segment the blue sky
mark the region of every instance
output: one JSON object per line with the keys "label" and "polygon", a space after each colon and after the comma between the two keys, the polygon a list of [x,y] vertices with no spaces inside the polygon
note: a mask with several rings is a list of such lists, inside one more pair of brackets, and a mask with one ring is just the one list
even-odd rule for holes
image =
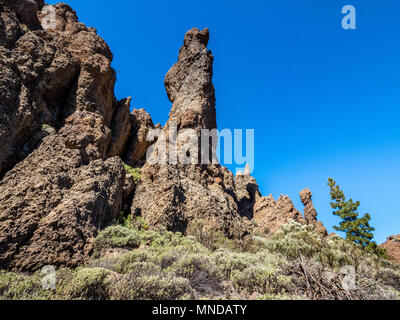
{"label": "blue sky", "polygon": [[[64,0],[76,10],[81,21],[96,28],[112,49],[114,56],[113,67],[119,72],[115,95],[119,98],[133,96],[133,107],[147,109],[155,123],[165,124],[171,105],[167,98],[163,84],[165,74],[176,61],[185,32],[193,27],[210,29],[209,47],[215,56],[214,71],[214,84],[216,88],[218,129],[255,129],[255,175],[264,196],[272,193],[276,198],[282,193],[289,195],[299,210],[303,210],[298,194],[304,187],[309,187],[314,194],[314,203],[320,218],[329,230],[340,221],[332,215],[327,178],[332,177],[338,181],[347,196],[361,202],[360,212],[371,214],[377,242],[381,243],[390,235],[400,233],[400,204],[399,200],[400,162],[400,130],[398,125],[400,113],[400,24],[399,20],[400,2],[391,0],[372,1],[368,0],[328,1],[294,0],[230,1],[146,1]],[[357,9],[357,30],[342,30],[341,25],[341,8],[349,3]],[[52,5],[58,1],[46,1]]]}

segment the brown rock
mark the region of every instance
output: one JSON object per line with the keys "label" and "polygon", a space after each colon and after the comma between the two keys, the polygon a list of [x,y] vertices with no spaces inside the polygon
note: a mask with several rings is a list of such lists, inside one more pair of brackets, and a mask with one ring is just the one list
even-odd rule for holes
{"label": "brown rock", "polygon": [[64,138],[60,135],[55,133],[44,138],[39,148],[32,153],[23,161],[10,171],[0,183],[0,268],[24,270],[36,270],[47,264],[58,266],[76,266],[87,258],[87,252],[86,243],[96,236],[98,230],[112,222],[116,217],[121,207],[124,178],[125,172],[119,158],[113,158],[106,161],[100,160],[93,161],[84,167],[84,161],[80,149],[69,149],[64,147]]}
{"label": "brown rock", "polygon": [[130,104],[131,98],[127,98],[120,101],[118,106],[114,113],[110,128],[112,132],[112,136],[110,145],[108,150],[107,157],[111,157],[118,156],[122,155],[126,147],[130,133],[132,128],[130,118]]}
{"label": "brown rock", "polygon": [[165,79],[165,85],[169,99],[173,103],[168,123],[172,121],[176,121],[178,130],[185,128],[198,129],[216,129],[215,91],[212,83],[213,69],[213,57],[211,53],[207,48],[209,37],[209,32],[207,28],[201,31],[195,28],[187,32],[184,39],[184,43],[179,53],[178,61],[168,72]]}
{"label": "brown rock", "polygon": [[239,210],[241,216],[251,220],[254,214],[253,211],[255,204],[261,196],[256,180],[248,174],[237,174],[235,178],[235,191],[238,202]]}
{"label": "brown rock", "polygon": [[398,264],[400,264],[400,234],[398,235],[389,237],[385,243],[380,246],[385,249],[389,258],[389,260]]}
{"label": "brown rock", "polygon": [[326,229],[321,222],[317,220],[317,212],[312,202],[312,192],[307,188],[300,192],[300,196],[301,200],[305,207],[304,212],[304,217],[307,223],[307,224],[312,225],[314,226],[317,232],[321,237],[325,237],[329,235]]}
{"label": "brown rock", "polygon": [[143,165],[146,155],[148,148],[155,142],[148,141],[147,136],[150,129],[154,129],[154,125],[150,116],[144,109],[134,109],[130,117],[130,122],[132,129],[132,131],[127,144],[123,158],[125,163],[133,167],[140,165]]}
{"label": "brown rock", "polygon": [[[244,232],[244,226],[240,217],[235,191],[234,179],[232,173],[219,165],[171,164],[164,164],[147,162],[142,169],[142,178],[135,193],[132,208],[133,215],[141,215],[148,222],[151,227],[163,227],[173,231],[185,232],[189,224],[196,219],[203,220],[205,228],[215,231],[219,230],[229,236],[241,236]],[[178,129],[188,128],[196,130],[199,138],[201,129],[216,129],[215,95],[212,80],[212,67],[213,57],[207,48],[208,36],[208,29],[201,31],[193,29],[186,33],[184,43],[180,51],[178,62],[171,69],[166,76],[165,84],[169,99],[173,103],[168,122],[163,129],[166,139],[157,141],[156,146],[169,141],[168,129],[175,122]],[[157,151],[153,151],[153,157]]]}
{"label": "brown rock", "polygon": [[42,7],[43,5],[42,1],[28,0],[6,0],[5,3],[7,5],[14,11],[21,22],[32,27],[39,25],[38,15],[39,3]]}
{"label": "brown rock", "polygon": [[125,200],[126,199],[129,198],[133,193],[135,189],[136,184],[132,175],[128,174],[126,174],[125,179],[123,196]]}
{"label": "brown rock", "polygon": [[121,155],[129,133],[129,108],[124,101],[117,103],[114,94],[115,73],[111,67],[112,54],[106,43],[93,30],[78,22],[75,12],[64,3],[52,6],[56,10],[57,22],[55,30],[41,30],[35,18],[41,15],[36,11],[43,6],[43,1],[7,1],[0,15],[0,227],[0,268],[28,271],[39,269],[42,265],[67,266],[77,266],[87,259],[93,248],[93,239],[99,230],[113,222],[121,210],[124,190],[125,172],[120,158],[111,156]]}
{"label": "brown rock", "polygon": [[91,29],[78,22],[75,12],[68,6],[64,4],[54,5],[58,18],[64,25],[56,30],[43,31],[27,30],[22,28],[20,19],[24,19],[15,11],[9,9],[15,6],[11,4],[1,12],[0,26],[4,26],[0,32],[0,117],[0,177],[16,163],[21,160],[21,156],[33,150],[26,150],[26,146],[34,133],[40,130],[43,124],[48,124],[54,126],[60,126],[60,119],[66,118],[76,111],[100,112],[105,126],[109,126],[116,105],[113,91],[115,79],[115,73],[111,68],[112,54],[106,43]]}
{"label": "brown rock", "polygon": [[281,196],[276,202],[274,199],[272,196],[259,198],[254,207],[254,220],[257,224],[255,231],[265,235],[272,235],[279,231],[282,225],[286,224],[292,221],[295,221],[302,224],[305,224],[305,221],[299,211],[297,211],[289,197],[281,195]]}

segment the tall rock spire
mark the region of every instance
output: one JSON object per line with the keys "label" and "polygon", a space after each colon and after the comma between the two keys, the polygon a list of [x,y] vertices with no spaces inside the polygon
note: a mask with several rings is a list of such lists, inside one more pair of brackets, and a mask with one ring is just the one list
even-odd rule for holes
{"label": "tall rock spire", "polygon": [[[169,230],[185,232],[194,220],[202,220],[206,229],[215,231],[219,230],[224,233],[231,236],[243,234],[244,227],[240,217],[237,199],[235,193],[234,177],[230,171],[218,165],[212,164],[206,165],[174,163],[168,161],[164,163],[148,161],[142,169],[142,179],[136,190],[131,211],[134,216],[141,216],[153,227],[165,227]],[[208,28],[201,31],[195,28],[186,33],[183,45],[180,51],[178,61],[167,74],[165,80],[165,85],[169,99],[172,103],[169,120],[162,131],[165,138],[159,138],[153,150],[152,157],[159,152],[158,147],[166,142],[170,160],[172,152],[171,148],[180,148],[179,141],[175,147],[171,146],[170,129],[174,126],[177,130],[190,129],[195,133],[195,139],[200,138],[201,129],[216,129],[215,93],[212,81],[213,74],[212,69],[213,57],[207,46],[209,35]]]}
{"label": "tall rock spire", "polygon": [[165,86],[169,99],[173,103],[168,123],[172,121],[176,121],[178,130],[186,128],[201,130],[202,129],[216,129],[215,91],[212,83],[213,71],[213,57],[211,53],[207,48],[209,37],[209,29],[200,30],[194,28],[187,32],[184,39],[184,43],[180,50],[178,61],[168,72],[165,79]]}

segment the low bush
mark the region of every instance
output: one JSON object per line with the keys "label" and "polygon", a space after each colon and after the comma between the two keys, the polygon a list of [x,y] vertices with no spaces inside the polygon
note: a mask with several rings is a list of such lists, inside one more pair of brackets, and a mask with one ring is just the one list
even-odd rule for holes
{"label": "low bush", "polygon": [[149,271],[147,269],[144,274],[142,273],[143,269],[133,270],[125,275],[122,279],[117,282],[113,292],[112,299],[125,300],[166,300],[189,299],[193,297],[193,293],[188,280],[170,275],[165,276],[162,274],[155,274],[151,275],[145,274]]}
{"label": "low bush", "polygon": [[[398,266],[361,249],[356,245],[337,236],[332,236],[326,239],[320,239],[313,228],[293,222],[282,227],[281,231],[269,238],[251,236],[238,240],[233,240],[217,235],[212,242],[206,241],[204,235],[194,233],[188,236],[163,230],[157,232],[143,229],[137,230],[133,225],[109,227],[100,233],[95,241],[96,253],[84,268],[73,269],[63,268],[57,271],[57,281],[56,290],[44,291],[41,286],[42,275],[38,272],[30,275],[0,271],[0,299],[125,299],[146,300],[151,299],[164,300],[187,299],[365,299],[400,299],[400,270]],[[343,287],[343,267],[354,266],[356,274],[356,290],[348,290]]]}
{"label": "low bush", "polygon": [[134,168],[130,166],[125,163],[123,163],[125,170],[128,174],[132,175],[135,183],[138,184],[141,180],[141,172],[140,168]]}
{"label": "low bush", "polygon": [[72,299],[97,300],[104,300],[109,298],[109,292],[111,284],[110,271],[105,269],[99,268],[84,268],[78,270],[75,276],[65,289],[65,292],[68,297]]}
{"label": "low bush", "polygon": [[197,293],[204,295],[219,295],[223,289],[223,274],[219,268],[216,265],[212,258],[203,254],[189,254],[176,261],[169,269],[170,271],[180,277],[188,279],[191,286]]}
{"label": "low bush", "polygon": [[100,232],[95,242],[96,249],[111,248],[138,248],[140,245],[142,240],[138,231],[130,229],[125,228],[121,226],[112,226]]}
{"label": "low bush", "polygon": [[26,275],[8,272],[0,270],[0,300],[39,300],[52,298],[51,297],[53,293],[50,291],[46,291],[42,289],[42,286],[40,273],[36,273],[30,276]]}

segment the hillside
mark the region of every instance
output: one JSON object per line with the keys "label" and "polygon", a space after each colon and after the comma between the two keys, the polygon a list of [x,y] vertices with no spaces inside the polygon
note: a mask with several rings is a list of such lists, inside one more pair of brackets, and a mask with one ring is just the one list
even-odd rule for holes
{"label": "hillside", "polygon": [[[216,98],[213,83],[213,55],[207,47],[210,34],[208,29],[200,30],[193,28],[186,33],[177,60],[165,77],[165,88],[172,105],[167,123],[163,126],[155,124],[144,109],[130,111],[130,97],[117,101],[114,92],[116,74],[111,65],[113,57],[111,50],[95,29],[80,23],[73,9],[64,3],[51,6],[55,21],[48,25],[42,0],[2,0],[0,10],[0,269],[0,299],[271,299],[399,299],[400,271],[398,265],[368,253],[335,235],[330,235],[318,219],[309,188],[299,194],[305,208],[303,213],[297,210],[289,197],[283,195],[277,200],[261,194],[256,181],[247,171],[236,175],[214,161],[215,148],[210,146],[187,150],[185,138],[189,137],[198,148],[204,130],[217,130]],[[56,290],[43,290],[41,269],[46,266],[56,267]],[[176,150],[188,163],[169,161]],[[190,132],[191,136],[170,136],[173,128],[180,132]],[[148,134],[159,132],[149,140]],[[196,161],[206,157],[209,162]]]}

